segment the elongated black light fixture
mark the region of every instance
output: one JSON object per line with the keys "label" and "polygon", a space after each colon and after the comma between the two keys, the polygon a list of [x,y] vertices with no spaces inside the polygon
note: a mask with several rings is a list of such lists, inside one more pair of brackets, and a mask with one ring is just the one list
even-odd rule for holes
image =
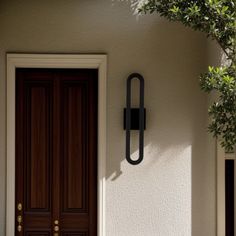
{"label": "elongated black light fixture", "polygon": [[[146,127],[146,111],[144,107],[144,80],[143,76],[137,73],[132,73],[127,79],[127,90],[126,105],[126,109],[124,109],[124,129],[126,129],[126,159],[129,163],[133,165],[137,165],[141,163],[143,159],[144,153],[144,131]],[[131,159],[130,148],[130,134],[131,130],[139,130],[139,157],[136,161]],[[140,83],[140,92],[139,97],[140,95],[139,104],[139,108],[131,108],[131,83],[133,79],[138,79]]]}

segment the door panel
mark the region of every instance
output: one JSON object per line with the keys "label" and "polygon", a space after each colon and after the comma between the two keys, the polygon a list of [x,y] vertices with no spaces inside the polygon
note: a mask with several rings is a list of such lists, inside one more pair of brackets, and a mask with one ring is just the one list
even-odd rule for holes
{"label": "door panel", "polygon": [[[66,236],[97,236],[97,230],[97,76],[97,70],[45,69],[16,69],[16,76],[16,236],[47,236],[51,235]],[[18,210],[18,203],[22,203],[23,209]],[[22,216],[23,222],[18,223],[18,216]],[[22,230],[18,232],[18,225],[24,226]]]}
{"label": "door panel", "polygon": [[39,212],[45,211],[50,212],[51,208],[50,204],[51,192],[50,182],[52,169],[50,171],[51,149],[50,145],[51,139],[52,128],[50,124],[51,114],[50,103],[52,99],[50,92],[49,84],[48,83],[45,85],[39,84],[35,84],[28,86],[26,93],[27,94],[26,99],[27,106],[26,109],[26,119],[27,123],[26,130],[27,134],[26,147],[27,153],[25,157],[26,167],[25,171],[26,191],[25,190],[26,198],[26,211],[30,212],[34,211]]}
{"label": "door panel", "polygon": [[81,74],[80,81],[76,80],[76,76],[72,73],[66,75],[60,74],[61,81],[60,88],[60,103],[61,121],[60,119],[61,135],[60,143],[61,151],[60,176],[61,182],[60,219],[63,226],[62,231],[64,235],[96,235],[97,227],[97,201],[95,201],[97,194],[97,157],[97,141],[95,137],[97,137],[97,104],[97,91],[97,80],[86,78],[86,74]]}
{"label": "door panel", "polygon": [[88,203],[87,201],[88,197],[88,162],[86,156],[86,152],[87,142],[82,141],[87,139],[87,108],[86,104],[87,96],[87,83],[63,83],[61,87],[63,90],[61,98],[63,98],[62,103],[62,114],[63,118],[62,123],[62,145],[61,143],[62,151],[62,176],[62,206],[63,204],[62,212],[87,213]]}
{"label": "door panel", "polygon": [[[52,169],[52,108],[52,98],[53,84],[49,77],[44,76],[42,80],[39,74],[38,80],[30,80],[29,74],[25,74],[17,71],[16,96],[16,180],[16,226],[23,225],[21,232],[16,231],[18,235],[27,235],[34,228],[40,228],[40,231],[50,232],[51,228],[51,218],[52,210],[51,201],[52,191],[51,187]],[[22,205],[22,210],[18,210],[17,206],[20,202]],[[18,217],[21,217],[21,223],[19,223]]]}

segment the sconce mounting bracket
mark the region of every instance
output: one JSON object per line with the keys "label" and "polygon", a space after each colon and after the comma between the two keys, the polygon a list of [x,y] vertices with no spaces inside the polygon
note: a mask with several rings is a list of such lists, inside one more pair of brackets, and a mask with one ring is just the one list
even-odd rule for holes
{"label": "sconce mounting bracket", "polygon": [[[139,110],[141,109],[137,108],[131,108],[130,123],[130,130],[138,130],[140,129],[139,124],[139,120],[140,116],[139,115]],[[126,108],[124,108],[124,122],[123,127],[125,131],[126,129]],[[144,107],[144,130],[146,130],[146,110]]]}

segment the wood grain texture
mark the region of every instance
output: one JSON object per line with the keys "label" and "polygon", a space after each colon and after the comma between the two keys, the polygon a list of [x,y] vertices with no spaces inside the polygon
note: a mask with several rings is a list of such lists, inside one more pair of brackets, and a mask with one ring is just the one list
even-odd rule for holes
{"label": "wood grain texture", "polygon": [[28,211],[35,209],[41,209],[49,211],[50,205],[50,162],[51,157],[50,154],[49,138],[50,136],[50,116],[49,95],[49,91],[46,86],[40,86],[30,87],[29,96],[27,99],[28,108],[27,106],[27,121],[29,125],[29,136],[27,136],[28,139],[27,148],[29,148],[29,154],[26,158],[27,166],[26,172],[27,178],[27,187],[26,191],[27,195]]}
{"label": "wood grain texture", "polygon": [[20,202],[24,205],[21,212],[16,209],[16,215],[23,216],[23,232],[19,233],[15,231],[17,236],[30,235],[40,236],[51,235],[54,227],[54,221],[58,219],[61,235],[86,236],[97,236],[97,230],[97,88],[97,70],[51,69],[17,69],[16,78],[16,198],[16,205]]}
{"label": "wood grain texture", "polygon": [[40,231],[36,232],[38,231],[32,231],[34,232],[30,231],[28,233],[27,231],[25,235],[28,236],[50,236],[50,232]]}
{"label": "wood grain texture", "polygon": [[61,133],[61,158],[62,162],[61,167],[61,198],[60,217],[63,227],[63,232],[69,232],[72,228],[74,233],[87,229],[90,235],[97,235],[97,137],[97,79],[97,71],[91,71],[88,73],[84,70],[80,75],[80,80],[76,79],[76,73],[72,73],[65,75],[61,74]]}
{"label": "wood grain texture", "polygon": [[63,141],[62,139],[63,154],[62,158],[63,162],[62,179],[61,181],[63,190],[63,212],[87,212],[87,208],[88,188],[87,189],[88,181],[87,174],[88,168],[88,164],[86,154],[86,150],[87,142],[84,141],[87,140],[87,109],[86,105],[87,95],[86,90],[87,88],[85,83],[73,83],[71,84],[67,83],[62,85],[63,91],[62,110],[62,114],[63,118],[62,123],[62,133]]}

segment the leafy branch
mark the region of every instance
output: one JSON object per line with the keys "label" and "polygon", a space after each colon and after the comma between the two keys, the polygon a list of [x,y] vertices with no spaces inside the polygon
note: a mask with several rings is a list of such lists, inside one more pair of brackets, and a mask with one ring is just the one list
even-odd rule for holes
{"label": "leafy branch", "polygon": [[209,66],[208,72],[200,76],[200,85],[202,90],[209,93],[214,90],[219,93],[219,98],[209,108],[209,115],[211,118],[211,122],[209,126],[209,131],[216,137],[220,137],[222,146],[228,151],[230,151],[234,149],[236,142],[236,4],[235,0],[191,0],[187,1],[183,0],[148,0],[140,7],[139,12],[142,13],[152,13],[156,12],[170,21],[175,21],[180,22],[186,26],[198,31],[204,32],[208,37],[217,42],[225,54],[228,62],[228,66],[214,67]]}

